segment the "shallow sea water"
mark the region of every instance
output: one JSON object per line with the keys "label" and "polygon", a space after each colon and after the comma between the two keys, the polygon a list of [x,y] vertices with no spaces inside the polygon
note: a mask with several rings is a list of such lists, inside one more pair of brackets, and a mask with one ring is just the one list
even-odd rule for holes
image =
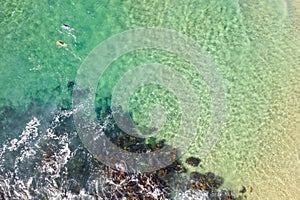
{"label": "shallow sea water", "polygon": [[[217,144],[196,168],[185,165],[190,171],[206,172],[211,171],[224,178],[224,188],[228,188],[245,199],[299,199],[300,175],[299,167],[300,159],[299,118],[299,82],[300,48],[299,31],[300,17],[298,13],[300,6],[298,2],[281,0],[249,1],[224,0],[220,1],[192,0],[161,1],[153,0],[136,3],[130,0],[101,1],[84,1],[86,2],[44,0],[36,2],[30,1],[4,0],[0,9],[1,38],[0,59],[0,145],[0,191],[17,199],[42,199],[46,194],[53,199],[60,199],[65,193],[70,198],[93,198],[89,194],[89,190],[93,190],[95,177],[93,168],[83,164],[81,169],[72,168],[72,162],[81,157],[87,162],[93,159],[84,149],[73,126],[67,123],[72,112],[71,88],[66,87],[70,81],[75,81],[77,72],[85,58],[101,42],[118,33],[135,28],[154,27],[171,29],[184,34],[196,41],[210,57],[222,79],[226,98],[226,119]],[[170,66],[185,76],[199,98],[200,115],[199,128],[195,138],[181,159],[183,163],[188,156],[198,156],[211,120],[210,105],[210,94],[205,81],[192,70],[189,63],[171,54],[157,51],[141,50],[121,57],[113,62],[98,85],[95,105],[110,105],[109,99],[113,86],[125,72],[143,63],[156,62]],[[133,120],[144,127],[150,122],[148,112],[152,104],[161,104],[173,117],[166,118],[166,124],[156,137],[170,142],[178,125],[180,116],[173,94],[155,86],[140,88],[131,100],[130,104]],[[45,162],[45,155],[50,147],[55,153],[53,162]],[[75,177],[81,174],[80,182],[87,187],[78,192],[78,183],[74,183]],[[67,48],[56,47],[55,40],[62,40],[68,44]],[[62,23],[68,24],[75,29],[69,32],[61,28]],[[244,194],[238,194],[243,185],[248,191]]]}

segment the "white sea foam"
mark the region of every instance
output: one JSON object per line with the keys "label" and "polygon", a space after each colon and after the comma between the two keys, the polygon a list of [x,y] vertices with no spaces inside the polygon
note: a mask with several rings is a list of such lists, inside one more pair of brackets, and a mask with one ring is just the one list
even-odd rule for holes
{"label": "white sea foam", "polygon": [[174,198],[176,200],[209,200],[208,192],[199,190],[200,191],[187,190],[186,191],[182,191],[178,192]]}
{"label": "white sea foam", "polygon": [[[58,186],[57,181],[58,180],[62,179],[61,175],[66,175],[67,173],[66,165],[68,161],[76,152],[71,152],[69,147],[70,139],[70,133],[64,133],[57,136],[53,131],[61,122],[72,114],[72,111],[62,111],[54,117],[50,126],[46,131],[46,133],[39,133],[40,120],[36,117],[28,122],[19,137],[10,140],[5,142],[0,150],[0,171],[2,175],[0,179],[0,191],[3,191],[5,199],[34,199],[32,194],[39,195],[44,194],[45,197],[46,193],[50,199],[62,199],[63,196],[67,194],[68,198],[76,199],[75,196],[81,197],[85,199],[89,195],[83,190],[78,194],[74,195]],[[40,147],[49,143],[55,144],[55,150],[49,162],[45,161],[42,156],[44,150]],[[7,162],[13,163],[13,168],[9,167]]]}
{"label": "white sea foam", "polygon": [[35,117],[27,123],[25,128],[19,137],[19,139],[13,138],[10,142],[11,145],[8,148],[9,151],[14,151],[18,149],[21,145],[25,145],[30,141],[28,140],[35,139],[38,135],[38,126],[40,125],[40,121],[36,118]]}

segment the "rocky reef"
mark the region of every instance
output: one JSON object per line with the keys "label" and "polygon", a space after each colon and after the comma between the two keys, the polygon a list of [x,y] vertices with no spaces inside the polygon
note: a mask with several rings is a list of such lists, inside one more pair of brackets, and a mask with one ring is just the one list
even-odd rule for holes
{"label": "rocky reef", "polygon": [[[189,172],[184,166],[184,161],[188,165],[195,167],[199,165],[200,159],[195,157],[189,158],[181,162],[178,156],[178,150],[155,138],[146,139],[126,134],[117,126],[112,118],[106,116],[111,116],[111,110],[105,106],[96,109],[98,114],[99,122],[107,125],[103,130],[105,135],[118,149],[127,152],[141,153],[150,152],[155,153],[159,152],[167,159],[169,164],[163,164],[164,167],[157,168],[151,171],[125,170],[121,170],[113,168],[102,162],[98,155],[92,155],[82,143],[74,125],[72,110],[56,110],[48,117],[41,119],[35,141],[27,140],[31,142],[24,144],[26,148],[20,147],[20,153],[24,149],[34,149],[36,153],[24,161],[19,163],[16,171],[7,167],[2,169],[6,173],[2,180],[10,181],[10,185],[4,185],[0,177],[0,199],[24,199],[28,198],[45,200],[50,199],[113,199],[132,200],[136,199],[147,200],[180,199],[207,200],[231,200],[236,199],[230,190],[221,189],[223,183],[223,179],[211,172]],[[11,115],[11,118],[27,119],[27,115],[22,117],[18,114],[9,114],[16,112],[10,109],[0,111],[1,116],[6,116]],[[29,188],[20,188],[19,180],[24,180],[25,183],[32,179],[32,183]],[[126,164],[124,157],[111,157],[111,162],[122,161]],[[11,152],[3,150],[3,159],[12,157]],[[37,116],[37,119],[42,118],[34,112],[29,112],[31,116]],[[17,181],[9,174],[14,174],[19,176]],[[159,166],[159,163],[150,163]],[[13,154],[18,156],[16,150]],[[74,86],[70,83],[70,87]],[[23,157],[21,153],[19,157]]]}
{"label": "rocky reef", "polygon": [[[105,132],[106,136],[119,148],[126,151],[139,153],[150,152],[155,152],[158,150],[164,149],[162,153],[172,158],[173,162],[165,167],[148,172],[139,172],[131,173],[120,170],[113,169],[110,167],[103,165],[101,170],[99,171],[102,177],[105,177],[105,181],[102,181],[102,191],[96,194],[97,199],[139,199],[143,200],[168,199],[218,199],[231,200],[236,199],[230,190],[219,190],[223,183],[223,178],[220,177],[211,172],[201,173],[197,172],[193,172],[188,175],[187,171],[177,156],[178,154],[177,150],[165,144],[165,141],[158,141],[154,138],[148,140],[124,133],[124,132],[114,125],[113,119],[111,119],[110,125]],[[200,159],[192,157],[184,161],[191,166],[198,166],[200,162]],[[101,108],[97,110],[102,114],[109,115],[110,113],[109,108],[104,111]]]}

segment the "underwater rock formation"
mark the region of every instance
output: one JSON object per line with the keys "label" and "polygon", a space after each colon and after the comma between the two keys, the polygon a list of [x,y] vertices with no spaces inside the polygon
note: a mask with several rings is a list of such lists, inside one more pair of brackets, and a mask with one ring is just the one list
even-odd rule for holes
{"label": "underwater rock formation", "polygon": [[[22,138],[16,138],[11,141],[17,141],[20,145],[13,148],[13,142],[6,141],[7,148],[0,149],[3,153],[0,157],[0,164],[8,167],[0,168],[4,173],[0,177],[0,199],[100,199],[165,199],[190,199],[197,200],[221,199],[228,200],[235,199],[232,193],[228,190],[219,190],[224,179],[210,172],[193,172],[188,175],[188,171],[179,160],[177,149],[173,148],[162,141],[155,139],[148,140],[126,134],[115,125],[113,119],[104,117],[110,114],[110,109],[104,106],[99,111],[99,121],[107,125],[104,134],[116,147],[123,151],[140,153],[145,152],[151,152],[155,153],[163,149],[162,153],[170,163],[152,171],[146,172],[139,171],[133,172],[119,170],[109,167],[94,155],[87,150],[80,139],[73,122],[73,110],[49,110],[49,116],[38,114],[40,110],[35,107],[34,112],[28,111],[30,117],[34,116],[35,121],[39,122],[33,128],[26,123],[25,132],[28,137],[25,144]],[[6,118],[10,114],[12,119],[28,119],[28,117],[18,117],[22,116],[11,109],[2,109]],[[125,158],[112,156],[112,162],[121,161],[125,163]],[[27,183],[32,180],[31,185],[22,184],[25,186],[20,188],[20,182]],[[21,153],[26,149],[30,150],[36,154]],[[17,161],[23,159],[15,165],[13,161],[14,156]],[[8,149],[17,149],[12,152]],[[16,166],[15,169],[8,166]],[[28,154],[29,157],[22,157]],[[9,185],[4,183],[9,181]]]}
{"label": "underwater rock formation", "polygon": [[186,159],[186,163],[194,167],[197,167],[199,165],[200,161],[200,159],[198,158],[192,157],[190,157]]}

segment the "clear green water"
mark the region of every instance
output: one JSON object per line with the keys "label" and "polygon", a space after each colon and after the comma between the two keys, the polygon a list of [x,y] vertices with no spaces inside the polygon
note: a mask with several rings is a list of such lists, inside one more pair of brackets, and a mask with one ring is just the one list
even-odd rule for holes
{"label": "clear green water", "polygon": [[[261,155],[266,153],[260,146],[271,146],[269,134],[281,136],[279,131],[272,127],[266,128],[280,112],[282,104],[295,93],[298,81],[295,77],[299,75],[297,55],[299,42],[292,34],[292,17],[289,11],[290,4],[282,0],[254,1],[223,1],[190,0],[162,1],[154,0],[138,2],[129,0],[97,1],[56,1],[52,0],[30,1],[5,0],[0,7],[0,36],[1,40],[0,57],[0,107],[9,106],[21,112],[25,111],[31,101],[36,100],[44,104],[51,103],[68,109],[71,101],[70,92],[67,87],[68,81],[74,81],[78,70],[83,60],[95,46],[109,37],[126,30],[141,27],[156,27],[172,29],[187,35],[197,41],[212,58],[221,77],[226,91],[227,105],[226,121],[219,142],[210,154],[201,162],[201,166],[195,169],[201,172],[212,171],[225,178],[225,186],[237,191],[251,178],[252,171],[258,171]],[[170,65],[186,76],[201,99],[201,125],[196,138],[183,160],[190,155],[197,156],[210,120],[210,96],[204,81],[190,69],[188,64],[173,55],[154,51],[141,51],[121,57],[114,62],[104,79],[100,80],[98,98],[109,96],[114,83],[122,74],[134,66],[144,62],[154,61]],[[145,87],[135,93],[138,100],[132,99],[133,119],[144,125],[148,123],[148,110],[150,104],[160,102],[178,117],[171,94],[158,88],[149,88]],[[168,125],[157,137],[168,140],[176,126],[176,119],[168,119]],[[71,35],[60,27],[62,23],[70,24],[74,29]],[[68,44],[67,48],[56,47],[55,40],[62,40]],[[152,92],[158,98],[157,102],[145,97]],[[3,135],[9,134],[3,130]]]}

